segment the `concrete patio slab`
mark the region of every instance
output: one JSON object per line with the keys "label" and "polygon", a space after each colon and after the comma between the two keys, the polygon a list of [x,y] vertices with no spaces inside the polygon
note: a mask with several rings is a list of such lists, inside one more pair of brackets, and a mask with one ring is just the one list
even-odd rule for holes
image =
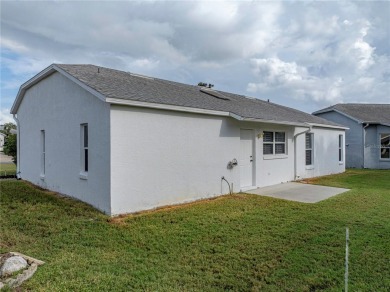
{"label": "concrete patio slab", "polygon": [[329,198],[336,195],[349,191],[349,189],[331,187],[315,185],[293,182],[285,183],[259,188],[252,190],[246,191],[246,193],[254,194],[288,200],[293,201],[308,203],[316,203]]}

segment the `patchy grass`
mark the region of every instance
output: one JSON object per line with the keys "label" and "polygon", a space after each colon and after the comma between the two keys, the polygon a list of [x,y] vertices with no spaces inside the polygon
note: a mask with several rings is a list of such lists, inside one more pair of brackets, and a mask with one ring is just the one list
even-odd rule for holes
{"label": "patchy grass", "polygon": [[279,291],[339,291],[343,290],[345,235],[345,226],[350,227],[350,291],[390,291],[390,171],[360,170],[350,170],[344,174],[324,177],[311,182],[353,189],[348,192],[316,204],[306,204],[244,194],[234,195],[185,206],[113,219],[101,214],[85,204],[41,190],[21,181],[2,181],[0,208],[1,227],[0,252],[15,251],[43,260],[47,263],[39,268],[33,278],[23,284],[23,289],[38,291],[62,291],[66,290],[83,291],[128,291],[135,290],[156,291],[211,291],[226,290],[241,291],[246,290]]}
{"label": "patchy grass", "polygon": [[9,163],[0,163],[0,176],[7,175],[15,175],[16,173],[16,164],[12,163],[8,164]]}

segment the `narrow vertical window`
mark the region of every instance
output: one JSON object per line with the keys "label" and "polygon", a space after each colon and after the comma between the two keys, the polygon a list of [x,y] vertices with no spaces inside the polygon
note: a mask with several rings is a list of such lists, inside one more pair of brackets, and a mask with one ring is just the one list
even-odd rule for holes
{"label": "narrow vertical window", "polygon": [[339,162],[343,162],[343,135],[339,135]]}
{"label": "narrow vertical window", "polygon": [[45,140],[45,130],[41,130],[41,176],[44,177],[45,175],[45,147],[46,149]]}
{"label": "narrow vertical window", "polygon": [[314,134],[312,133],[306,133],[305,138],[305,147],[306,151],[305,156],[306,165],[309,166],[309,165],[313,165],[313,146]]}
{"label": "narrow vertical window", "polygon": [[87,173],[88,171],[88,162],[89,164],[88,157],[89,159],[88,150],[88,124],[81,124],[81,150],[81,172]]}

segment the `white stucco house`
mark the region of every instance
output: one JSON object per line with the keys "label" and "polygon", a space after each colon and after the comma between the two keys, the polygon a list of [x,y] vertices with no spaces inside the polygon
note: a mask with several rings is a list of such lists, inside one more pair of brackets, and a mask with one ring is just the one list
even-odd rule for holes
{"label": "white stucco house", "polygon": [[172,204],[176,204],[229,193],[229,187],[236,192],[289,181],[341,172],[345,171],[344,137],[346,128],[337,124],[303,112],[261,100],[202,87],[183,84],[90,65],[67,65],[53,64],[22,85],[11,110],[18,124],[18,169],[20,177],[42,187],[82,200],[111,215],[134,212]]}

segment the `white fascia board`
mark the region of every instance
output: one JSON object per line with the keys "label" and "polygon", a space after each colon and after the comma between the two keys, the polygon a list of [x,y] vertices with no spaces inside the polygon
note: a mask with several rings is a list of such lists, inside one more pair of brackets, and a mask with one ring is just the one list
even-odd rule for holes
{"label": "white fascia board", "polygon": [[180,106],[146,102],[130,100],[119,99],[111,98],[106,98],[105,101],[111,104],[123,105],[139,107],[167,110],[185,112],[196,113],[201,114],[221,116],[230,116],[228,112],[221,111],[211,110],[196,108]]}
{"label": "white fascia board", "polygon": [[330,128],[337,129],[346,130],[350,129],[347,127],[340,126],[328,125],[323,124],[311,123],[307,123],[310,125],[314,127]]}
{"label": "white fascia board", "polygon": [[74,82],[87,91],[101,100],[106,101],[105,96],[85,84],[68,73],[56,65],[53,64],[48,67],[21,85],[16,98],[10,112],[12,114],[16,114],[22,100],[27,89],[36,84],[42,80],[55,72],[58,72],[67,78]]}
{"label": "white fascia board", "polygon": [[309,128],[310,127],[308,124],[304,123],[293,122],[285,121],[267,120],[263,119],[251,118],[243,118],[242,121],[254,122],[261,123],[274,124],[292,126],[296,126]]}
{"label": "white fascia board", "polygon": [[55,72],[54,65],[50,65],[50,66],[43,70],[39,73],[21,85],[19,89],[16,97],[11,109],[10,113],[12,114],[16,114],[19,106],[24,96],[26,90],[30,87],[37,83],[41,80],[45,78]]}

